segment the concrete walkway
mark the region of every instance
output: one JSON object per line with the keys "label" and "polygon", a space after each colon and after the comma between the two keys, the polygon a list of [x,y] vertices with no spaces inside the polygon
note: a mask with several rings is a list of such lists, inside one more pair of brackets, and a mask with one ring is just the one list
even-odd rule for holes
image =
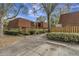
{"label": "concrete walkway", "polygon": [[13,45],[11,45],[5,48],[0,49],[0,56],[78,56],[79,54],[79,46],[74,44],[75,45],[71,45],[63,43],[53,42],[55,41],[52,42],[46,39],[46,34],[40,34],[42,35],[38,35],[26,36],[24,37],[19,41],[15,44]]}

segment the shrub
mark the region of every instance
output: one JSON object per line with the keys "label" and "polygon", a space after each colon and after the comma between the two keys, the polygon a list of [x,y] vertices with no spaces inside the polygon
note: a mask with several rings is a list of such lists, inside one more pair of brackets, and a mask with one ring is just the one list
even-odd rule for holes
{"label": "shrub", "polygon": [[44,33],[44,31],[43,30],[39,30],[34,33],[39,34]]}
{"label": "shrub", "polygon": [[30,33],[28,32],[23,33],[25,32],[23,32],[19,34],[26,35],[30,35]]}
{"label": "shrub", "polygon": [[4,34],[11,35],[19,35],[19,32],[8,31],[4,31]]}
{"label": "shrub", "polygon": [[54,40],[66,42],[77,43],[79,43],[79,34],[75,33],[49,33],[48,32],[47,37],[49,40]]}
{"label": "shrub", "polygon": [[47,32],[45,31],[47,30],[39,29],[31,29],[25,32],[23,31],[13,30],[15,29],[11,30],[6,30],[5,29],[4,34],[9,35],[28,35],[39,34]]}
{"label": "shrub", "polygon": [[30,35],[35,34],[35,30],[29,30]]}
{"label": "shrub", "polygon": [[46,30],[36,30],[36,32],[34,33],[39,34],[46,33]]}

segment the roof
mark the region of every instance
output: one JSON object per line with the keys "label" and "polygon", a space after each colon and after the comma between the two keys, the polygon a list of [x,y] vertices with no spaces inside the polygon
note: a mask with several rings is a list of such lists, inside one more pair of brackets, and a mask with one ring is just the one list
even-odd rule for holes
{"label": "roof", "polygon": [[23,20],[31,22],[33,22],[33,21],[23,18],[16,18],[10,21],[19,20]]}
{"label": "roof", "polygon": [[75,11],[77,12],[73,12],[62,14],[60,15],[63,15],[74,14],[79,13],[79,11]]}

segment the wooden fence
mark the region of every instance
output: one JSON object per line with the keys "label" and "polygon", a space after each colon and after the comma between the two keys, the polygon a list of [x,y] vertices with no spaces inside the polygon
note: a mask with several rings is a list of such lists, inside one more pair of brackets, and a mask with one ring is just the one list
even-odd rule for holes
{"label": "wooden fence", "polygon": [[53,27],[51,31],[54,32],[67,32],[74,33],[78,33],[79,31],[79,26],[67,26],[65,27],[60,28],[56,27]]}

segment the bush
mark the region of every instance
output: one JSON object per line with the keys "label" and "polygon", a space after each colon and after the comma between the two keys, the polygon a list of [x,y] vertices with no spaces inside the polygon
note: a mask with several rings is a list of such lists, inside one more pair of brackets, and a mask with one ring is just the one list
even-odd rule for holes
{"label": "bush", "polygon": [[30,35],[29,32],[25,32],[24,34],[24,32],[12,31],[4,31],[4,34],[9,35]]}
{"label": "bush", "polygon": [[34,33],[39,34],[41,34],[45,32],[41,30],[40,30],[39,30]]}
{"label": "bush", "polygon": [[31,35],[35,34],[35,30],[29,30],[30,35]]}
{"label": "bush", "polygon": [[30,33],[28,32],[23,33],[25,32],[23,32],[19,34],[26,35],[30,35]]}
{"label": "bush", "polygon": [[48,31],[44,30],[36,30],[36,32],[34,33],[39,34],[46,33]]}
{"label": "bush", "polygon": [[32,29],[25,32],[23,31],[13,30],[15,29],[11,30],[6,30],[5,29],[4,34],[9,35],[30,35],[37,34],[41,34],[46,32],[46,30],[40,29]]}
{"label": "bush", "polygon": [[47,36],[48,39],[51,40],[61,41],[65,42],[78,43],[79,43],[79,34],[75,33],[48,33]]}
{"label": "bush", "polygon": [[4,31],[4,34],[11,35],[19,35],[19,32],[8,31]]}

